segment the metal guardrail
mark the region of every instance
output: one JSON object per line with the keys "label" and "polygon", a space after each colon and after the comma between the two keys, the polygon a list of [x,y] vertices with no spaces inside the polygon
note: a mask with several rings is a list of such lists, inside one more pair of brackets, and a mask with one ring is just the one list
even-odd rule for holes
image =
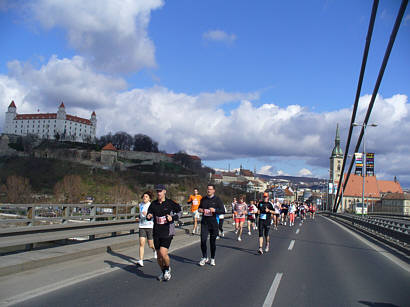
{"label": "metal guardrail", "polygon": [[355,227],[359,226],[372,232],[378,235],[388,239],[397,243],[401,246],[405,247],[408,253],[408,247],[410,243],[410,228],[408,224],[395,221],[379,218],[363,217],[349,214],[327,213],[331,216],[341,220],[347,221],[350,225]]}
{"label": "metal guardrail", "polygon": [[[13,219],[6,219],[0,220],[0,225],[6,225],[7,226],[19,224],[19,226],[0,228],[0,237],[2,241],[0,247],[9,247],[21,245],[26,245],[26,249],[32,249],[34,243],[49,242],[68,239],[78,236],[88,236],[89,240],[94,240],[96,235],[111,234],[111,236],[116,236],[118,232],[127,232],[130,234],[134,233],[138,226],[135,218],[139,215],[138,209],[138,205],[114,204],[40,204],[0,204],[0,213],[9,212],[18,212],[17,217]],[[179,227],[193,223],[190,211],[190,206],[181,206],[183,214],[181,220],[176,223]],[[112,213],[107,214],[100,208],[112,210]],[[57,216],[44,216],[44,214],[48,215],[53,214]],[[225,218],[230,218],[228,213]],[[11,213],[5,213],[7,217]]]}

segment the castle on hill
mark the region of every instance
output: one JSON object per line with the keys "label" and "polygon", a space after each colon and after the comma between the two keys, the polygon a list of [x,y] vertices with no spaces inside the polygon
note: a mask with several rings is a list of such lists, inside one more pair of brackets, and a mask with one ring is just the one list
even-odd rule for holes
{"label": "castle on hill", "polygon": [[21,136],[25,136],[29,134],[33,134],[43,139],[51,139],[90,143],[96,138],[96,132],[97,120],[95,112],[92,112],[90,119],[87,119],[67,114],[63,101],[59,107],[57,113],[18,114],[14,101],[12,101],[9,106],[5,116],[6,117],[4,131],[5,134]]}

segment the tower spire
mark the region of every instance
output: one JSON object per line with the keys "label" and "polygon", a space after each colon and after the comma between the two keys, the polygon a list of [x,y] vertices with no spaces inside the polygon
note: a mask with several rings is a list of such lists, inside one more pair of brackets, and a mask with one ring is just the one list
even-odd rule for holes
{"label": "tower spire", "polygon": [[330,157],[343,157],[343,151],[340,146],[340,139],[339,126],[337,123],[336,132],[335,141],[335,145],[332,152],[332,156]]}

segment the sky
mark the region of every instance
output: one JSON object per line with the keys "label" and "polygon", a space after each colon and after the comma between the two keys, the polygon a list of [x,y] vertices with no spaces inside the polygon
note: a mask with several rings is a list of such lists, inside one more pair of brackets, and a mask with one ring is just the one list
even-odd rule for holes
{"label": "sky", "polygon": [[[290,1],[204,0],[189,1],[137,0],[66,1],[52,0],[11,1],[0,0],[0,108],[6,112],[11,100],[15,101],[17,113],[56,112],[61,101],[65,103],[67,113],[88,118],[94,110],[97,115],[97,136],[120,131],[146,134],[159,143],[160,149],[171,153],[182,150],[201,157],[205,165],[220,169],[244,167],[268,175],[287,175],[329,178],[329,158],[334,145],[336,125],[340,126],[341,146],[345,148],[373,1],[335,0]],[[403,187],[410,187],[410,11],[407,7],[383,78],[369,123],[377,123],[378,127],[369,127],[366,131],[366,150],[375,153],[375,171],[378,179],[391,180],[396,176]],[[380,0],[356,121],[362,123],[365,115],[401,1],[397,0]],[[355,146],[359,131],[356,127],[351,144],[350,154]],[[0,134],[4,129],[5,116],[0,116]]]}

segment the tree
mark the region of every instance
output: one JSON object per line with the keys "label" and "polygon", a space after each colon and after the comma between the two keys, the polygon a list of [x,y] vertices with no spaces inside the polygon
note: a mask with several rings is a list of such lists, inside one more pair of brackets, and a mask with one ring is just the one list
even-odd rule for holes
{"label": "tree", "polygon": [[57,182],[54,188],[54,193],[56,198],[66,203],[76,203],[80,201],[84,196],[84,188],[82,180],[80,176],[76,175],[66,175],[61,181]]}
{"label": "tree", "polygon": [[125,203],[130,201],[134,199],[135,197],[134,193],[125,185],[123,184],[118,184],[112,188],[110,192],[110,197],[112,202],[116,204]]}
{"label": "tree", "polygon": [[31,200],[31,188],[28,177],[26,178],[19,176],[14,176],[14,175],[8,177],[6,182],[7,198],[10,203],[24,203],[30,200]]}
{"label": "tree", "polygon": [[158,152],[158,143],[153,140],[148,136],[143,134],[135,134],[133,138],[133,147],[134,151],[153,152]]}

